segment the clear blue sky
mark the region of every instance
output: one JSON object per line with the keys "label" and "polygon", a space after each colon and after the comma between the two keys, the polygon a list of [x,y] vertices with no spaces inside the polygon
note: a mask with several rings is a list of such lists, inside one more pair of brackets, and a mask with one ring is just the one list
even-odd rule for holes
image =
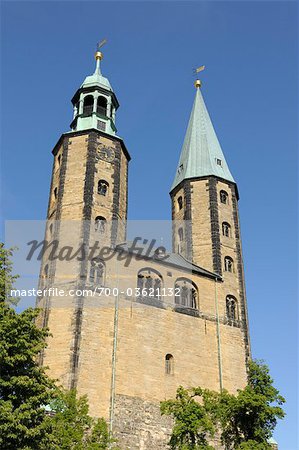
{"label": "clear blue sky", "polygon": [[68,131],[72,115],[70,99],[83,80],[94,68],[93,51],[98,40],[106,36],[109,42],[104,50],[103,73],[108,76],[121,104],[117,116],[117,127],[132,156],[129,185],[129,218],[134,219],[170,219],[170,203],[168,193],[175,171],[194,95],[192,68],[202,64],[207,66],[202,76],[204,96],[224,152],[240,191],[240,208],[253,356],[266,359],[277,386],[287,398],[287,417],[277,428],[275,435],[281,450],[296,450],[296,390],[297,344],[296,240],[297,98],[296,4],[288,2],[119,2],[69,2],[2,2],[2,121],[1,125],[4,187],[4,216],[8,219],[44,219],[46,214],[52,159],[51,150],[62,132]]}

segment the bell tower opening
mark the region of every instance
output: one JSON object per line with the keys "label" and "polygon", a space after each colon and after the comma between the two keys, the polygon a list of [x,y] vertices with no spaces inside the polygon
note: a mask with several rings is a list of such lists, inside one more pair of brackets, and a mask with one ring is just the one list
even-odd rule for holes
{"label": "bell tower opening", "polygon": [[105,97],[101,96],[97,98],[97,113],[102,116],[106,117],[107,115],[107,99]]}
{"label": "bell tower opening", "polygon": [[84,98],[83,109],[83,115],[85,116],[89,116],[92,114],[93,110],[94,99],[92,95],[89,95]]}
{"label": "bell tower opening", "polygon": [[73,108],[73,119],[71,125],[71,129],[74,131],[80,131],[94,128],[110,135],[115,136],[117,131],[115,123],[116,117],[116,110],[118,109],[119,105],[117,98],[108,79],[102,75],[101,68],[101,61],[104,55],[98,51],[95,53],[96,65],[93,75],[87,76],[82,84],[75,94],[72,100]]}

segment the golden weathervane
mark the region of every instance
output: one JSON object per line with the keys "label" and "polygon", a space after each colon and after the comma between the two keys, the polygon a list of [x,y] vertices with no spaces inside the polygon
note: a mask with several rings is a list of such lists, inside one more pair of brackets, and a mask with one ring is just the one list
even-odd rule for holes
{"label": "golden weathervane", "polygon": [[97,60],[99,60],[97,59],[102,60],[103,56],[102,52],[100,51],[101,47],[102,47],[106,44],[107,40],[108,39],[103,39],[103,40],[97,43],[97,49],[95,53],[95,59]]}
{"label": "golden weathervane", "polygon": [[[196,74],[204,70],[205,68],[205,66],[203,65],[199,67],[195,69],[194,68],[194,73]],[[196,88],[200,88],[201,86],[201,81],[198,79],[196,79],[194,85]]]}

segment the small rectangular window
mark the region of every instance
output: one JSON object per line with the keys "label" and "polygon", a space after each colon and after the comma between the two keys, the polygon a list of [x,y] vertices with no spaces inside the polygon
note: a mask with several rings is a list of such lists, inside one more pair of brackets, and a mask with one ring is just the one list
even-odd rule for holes
{"label": "small rectangular window", "polygon": [[221,159],[217,158],[216,159],[217,165],[222,166],[222,162]]}
{"label": "small rectangular window", "polygon": [[102,121],[98,120],[97,123],[97,128],[102,131],[106,131],[106,123]]}

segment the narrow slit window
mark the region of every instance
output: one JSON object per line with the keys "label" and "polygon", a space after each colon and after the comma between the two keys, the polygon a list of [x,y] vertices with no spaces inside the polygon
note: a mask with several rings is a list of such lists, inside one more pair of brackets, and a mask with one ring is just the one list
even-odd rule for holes
{"label": "narrow slit window", "polygon": [[234,325],[234,324],[238,319],[237,302],[236,298],[230,295],[226,297],[226,317],[230,325]]}
{"label": "narrow slit window", "polygon": [[103,180],[99,180],[98,184],[98,188],[97,190],[99,195],[106,196],[108,192],[109,185],[107,181]]}
{"label": "narrow slit window", "polygon": [[220,192],[220,200],[222,204],[228,204],[228,193],[226,191],[222,190]]}
{"label": "narrow slit window", "polygon": [[173,355],[169,354],[166,354],[165,359],[165,374],[168,375],[173,375],[174,373],[174,359]]}
{"label": "narrow slit window", "polygon": [[223,222],[222,225],[222,230],[223,236],[227,237],[231,237],[231,227],[229,223],[225,222]]}
{"label": "narrow slit window", "polygon": [[180,211],[183,207],[183,200],[182,196],[179,196],[177,200],[178,208]]}
{"label": "narrow slit window", "polygon": [[100,232],[98,233],[104,234],[106,231],[107,221],[104,217],[100,216],[97,216],[95,220],[95,231]]}
{"label": "narrow slit window", "polygon": [[183,231],[183,228],[179,228],[178,231],[178,235],[180,243],[181,241],[182,243],[184,235]]}
{"label": "narrow slit window", "polygon": [[234,266],[233,259],[231,257],[227,256],[226,256],[224,260],[224,265],[225,271],[230,272],[232,273],[234,270]]}

